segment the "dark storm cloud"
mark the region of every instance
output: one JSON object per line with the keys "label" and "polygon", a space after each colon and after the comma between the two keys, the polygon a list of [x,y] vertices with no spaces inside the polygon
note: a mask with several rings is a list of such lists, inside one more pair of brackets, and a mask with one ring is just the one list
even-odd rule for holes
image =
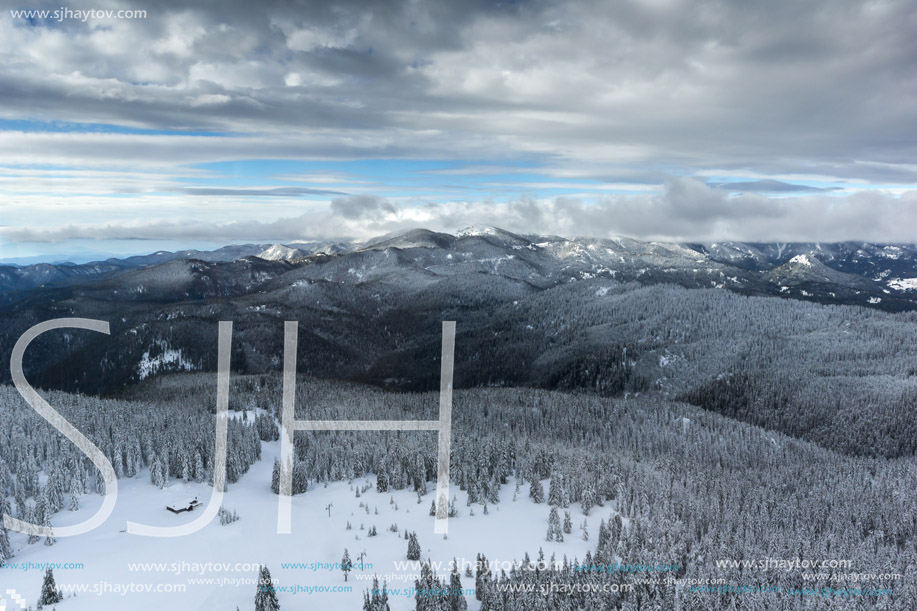
{"label": "dark storm cloud", "polygon": [[10,48],[0,71],[1,108],[7,113],[100,122],[116,121],[156,128],[242,131],[336,129],[344,139],[348,130],[373,129],[385,132],[380,138],[404,143],[425,130],[449,130],[457,151],[480,137],[502,138],[502,146],[587,157],[608,142],[641,146],[649,159],[709,168],[728,162],[750,166],[779,159],[829,164],[868,160],[898,163],[917,152],[917,119],[909,75],[917,61],[917,45],[910,38],[917,25],[916,5],[905,1],[858,2],[839,0],[804,3],[788,0],[741,4],[669,1],[636,2],[496,3],[272,3],[228,2],[198,5],[125,2],[124,8],[147,8],[148,19],[104,24],[65,23],[58,31],[6,21],[11,46],[31,42],[29,57]]}

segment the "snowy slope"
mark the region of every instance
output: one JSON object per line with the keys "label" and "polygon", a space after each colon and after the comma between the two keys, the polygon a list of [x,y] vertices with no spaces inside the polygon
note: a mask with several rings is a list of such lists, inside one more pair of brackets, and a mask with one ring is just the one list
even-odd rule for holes
{"label": "snowy slope", "polygon": [[270,261],[291,261],[303,258],[308,255],[305,251],[287,246],[277,243],[262,251],[255,256]]}

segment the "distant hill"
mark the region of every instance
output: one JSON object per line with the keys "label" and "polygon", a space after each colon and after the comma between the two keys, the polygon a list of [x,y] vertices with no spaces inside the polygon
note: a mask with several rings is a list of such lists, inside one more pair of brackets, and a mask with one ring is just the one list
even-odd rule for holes
{"label": "distant hill", "polygon": [[[111,337],[81,331],[49,333],[29,349],[25,372],[37,385],[87,393],[114,392],[148,377],[175,371],[214,371],[218,320],[234,320],[233,372],[276,372],[282,368],[283,321],[300,320],[299,371],[315,376],[359,381],[393,389],[420,390],[437,388],[441,320],[458,321],[456,386],[523,386],[607,393],[654,392],[687,396],[720,410],[716,397],[741,389],[740,396],[787,406],[819,389],[815,404],[844,399],[870,386],[881,399],[875,410],[893,409],[909,396],[916,353],[914,314],[888,314],[916,309],[914,247],[859,244],[671,244],[619,238],[595,239],[521,235],[481,226],[452,235],[418,229],[357,244],[305,244],[232,246],[209,253],[163,253],[85,266],[29,266],[32,289],[7,290],[0,305],[0,354],[6,363],[18,335],[40,320],[74,315],[110,321]],[[730,387],[715,384],[722,376],[740,375]],[[841,393],[844,375],[857,382]],[[794,400],[780,394],[793,387],[798,391]],[[886,453],[902,451],[894,442]]]}

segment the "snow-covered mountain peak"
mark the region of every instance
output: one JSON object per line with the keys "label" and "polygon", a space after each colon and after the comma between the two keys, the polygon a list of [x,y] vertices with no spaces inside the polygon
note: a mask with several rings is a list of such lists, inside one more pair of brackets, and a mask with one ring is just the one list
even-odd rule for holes
{"label": "snow-covered mountain peak", "polygon": [[465,228],[455,233],[456,238],[460,239],[467,238],[484,238],[495,243],[501,243],[507,246],[517,245],[526,246],[531,243],[527,238],[511,232],[492,226],[479,225]]}
{"label": "snow-covered mountain peak", "polygon": [[808,254],[801,254],[795,256],[790,259],[788,263],[806,267],[813,267],[814,263]]}
{"label": "snow-covered mountain peak", "polygon": [[503,234],[503,230],[497,228],[492,226],[480,225],[473,226],[470,226],[456,232],[455,237],[485,236],[497,236]]}
{"label": "snow-covered mountain peak", "polygon": [[282,244],[276,243],[255,256],[265,260],[276,261],[290,261],[302,258],[307,255],[304,251],[286,246]]}

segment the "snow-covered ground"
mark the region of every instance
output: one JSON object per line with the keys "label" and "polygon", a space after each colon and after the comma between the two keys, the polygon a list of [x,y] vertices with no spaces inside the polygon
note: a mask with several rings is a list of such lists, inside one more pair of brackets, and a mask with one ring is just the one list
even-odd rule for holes
{"label": "snow-covered ground", "polygon": [[[588,517],[589,542],[582,540],[580,526],[585,518],[577,504],[570,507],[574,531],[561,543],[545,541],[550,506],[531,502],[526,484],[513,502],[514,481],[502,487],[501,502],[484,515],[482,505],[466,506],[466,494],[453,485],[453,494],[458,498],[459,517],[450,519],[448,539],[433,534],[433,518],[428,515],[433,494],[427,494],[419,505],[411,490],[376,493],[374,477],[315,486],[293,499],[293,533],[277,535],[277,496],[270,491],[271,469],[280,444],[263,443],[263,459],[225,493],[223,506],[238,513],[241,520],[222,527],[217,519],[196,534],[174,539],[140,537],[125,533],[127,521],[167,527],[193,520],[200,512],[175,515],[165,510],[167,504],[180,504],[196,497],[205,502],[210,496],[209,486],[173,480],[164,491],[151,486],[146,470],[133,479],[120,480],[117,508],[104,525],[86,535],[59,539],[54,546],[27,545],[23,534],[10,533],[16,554],[11,563],[78,563],[82,568],[54,570],[58,586],[65,591],[65,600],[55,606],[60,611],[129,610],[133,611],[190,610],[251,610],[256,590],[257,564],[266,564],[275,580],[282,609],[361,609],[363,593],[370,586],[373,574],[387,577],[392,611],[414,609],[414,599],[395,589],[413,587],[417,569],[395,565],[406,561],[405,529],[416,532],[423,551],[422,558],[441,562],[445,576],[452,558],[473,563],[478,553],[484,553],[491,563],[519,560],[526,551],[534,561],[542,547],[547,558],[582,558],[594,545],[600,520],[613,515],[611,506],[593,508]],[[33,607],[38,599],[44,570],[0,569],[0,595],[12,588]],[[55,515],[54,526],[78,523],[97,510],[102,498],[90,494],[78,512],[63,511]],[[339,568],[326,565],[340,562],[345,547],[356,565],[363,553],[364,570],[354,569],[346,583]],[[351,592],[308,590],[314,588],[350,587]],[[474,588],[474,579],[462,576],[463,588]],[[369,483],[372,487],[358,498],[355,491]],[[478,604],[471,595],[468,608],[477,610]],[[374,538],[366,535],[373,525],[379,533]],[[397,534],[388,528],[397,523]],[[296,562],[300,568],[283,565]],[[8,602],[7,610],[17,609]]]}
{"label": "snow-covered ground", "polygon": [[181,349],[171,349],[166,342],[160,341],[159,344],[162,351],[159,355],[151,358],[149,349],[144,353],[137,367],[137,372],[141,380],[145,379],[151,376],[168,369],[171,370],[192,371],[194,367],[193,363],[184,358]]}
{"label": "snow-covered ground", "polygon": [[896,278],[888,281],[888,286],[896,290],[907,291],[917,290],[917,278]]}

